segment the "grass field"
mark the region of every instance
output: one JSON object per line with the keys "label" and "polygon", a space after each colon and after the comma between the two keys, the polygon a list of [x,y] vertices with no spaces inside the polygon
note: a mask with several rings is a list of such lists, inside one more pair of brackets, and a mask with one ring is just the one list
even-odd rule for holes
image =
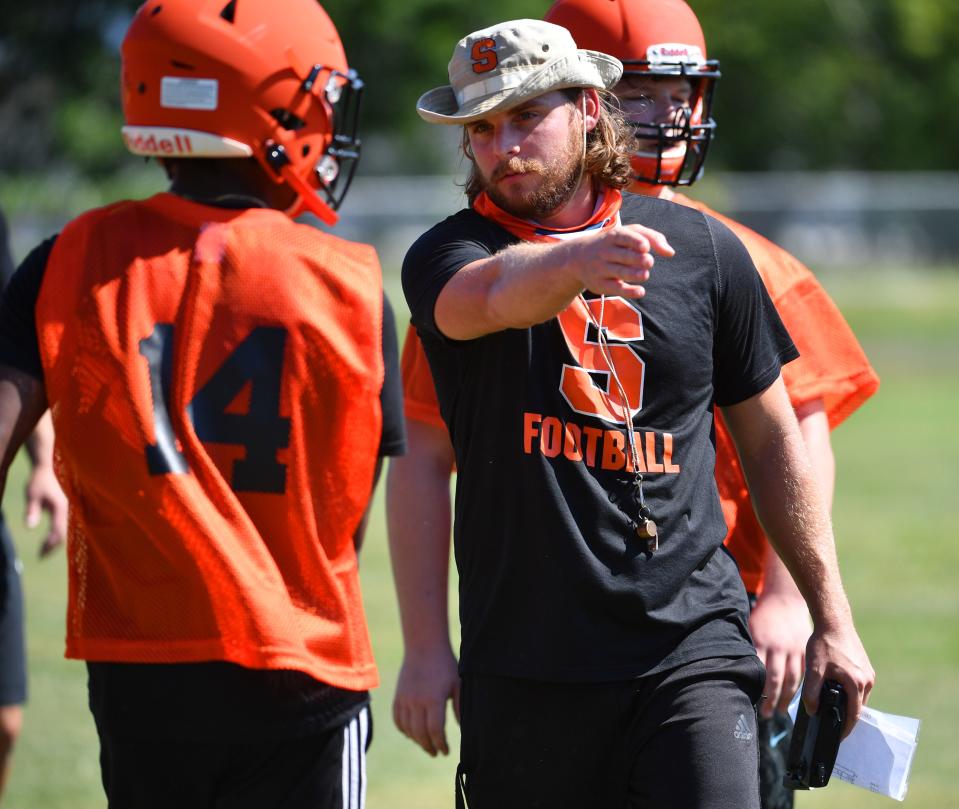
{"label": "grass field", "polygon": [[[858,333],[883,381],[879,393],[834,434],[838,471],[835,516],[843,572],[860,630],[879,677],[870,703],[881,710],[921,717],[923,726],[907,804],[914,809],[959,808],[959,794],[954,779],[959,766],[959,700],[954,690],[959,682],[959,543],[955,534],[959,518],[959,433],[954,424],[959,396],[959,272],[915,271],[883,274],[825,275],[823,279]],[[4,500],[25,566],[32,696],[5,806],[11,809],[84,809],[106,805],[99,783],[96,736],[86,706],[84,666],[62,659],[65,580],[64,556],[40,563],[36,558],[37,538],[19,529],[22,462]],[[453,760],[431,760],[395,731],[390,716],[391,693],[402,651],[387,552],[380,494],[365,548],[362,571],[368,611],[383,683],[374,698],[375,736],[369,764],[369,806],[373,809],[429,809],[452,806]],[[888,800],[838,782],[816,795],[801,795],[798,804],[808,809],[878,807]]]}

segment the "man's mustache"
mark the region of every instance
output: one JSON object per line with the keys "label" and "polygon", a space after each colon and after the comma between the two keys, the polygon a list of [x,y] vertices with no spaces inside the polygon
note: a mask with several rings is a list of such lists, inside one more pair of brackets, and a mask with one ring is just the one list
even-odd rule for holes
{"label": "man's mustache", "polygon": [[513,174],[529,172],[544,174],[545,165],[541,162],[536,160],[526,160],[514,157],[500,164],[493,172],[491,178],[491,182],[495,183],[508,174]]}

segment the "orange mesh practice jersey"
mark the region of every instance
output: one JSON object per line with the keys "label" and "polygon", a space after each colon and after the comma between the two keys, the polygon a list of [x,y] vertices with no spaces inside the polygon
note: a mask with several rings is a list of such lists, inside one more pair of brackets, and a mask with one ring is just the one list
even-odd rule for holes
{"label": "orange mesh practice jersey", "polygon": [[[784,366],[782,374],[794,407],[822,399],[831,429],[836,427],[878,389],[878,378],[844,318],[810,270],[784,250],[748,228],[716,213],[706,206],[681,194],[675,194],[672,201],[697,209],[722,221],[745,245],[763,280],[780,315],[800,353],[800,357]],[[721,416],[716,414],[717,483],[729,532],[725,542],[736,559],[748,593],[758,593],[762,590],[768,542],[753,511],[742,470],[735,447]],[[411,325],[407,334],[401,359],[406,417],[439,426],[443,425],[428,363],[420,341]]]}
{"label": "orange mesh practice jersey", "polygon": [[[782,320],[800,353],[799,358],[783,366],[782,375],[794,408],[813,401],[822,400],[831,430],[835,428],[878,389],[879,380],[852,331],[836,306],[809,269],[784,250],[750,229],[681,194],[674,194],[673,201],[702,211],[726,224],[746,247]],[[735,446],[719,412],[716,416],[716,477],[728,530],[726,544],[738,563],[747,591],[758,594],[762,590],[768,542],[755,515]]]}
{"label": "orange mesh practice jersey", "polygon": [[370,497],[381,431],[380,392],[383,380],[381,275],[374,250],[295,223],[276,210],[218,210],[163,194],[142,202],[124,202],[85,214],[68,225],[53,246],[36,307],[46,389],[56,428],[58,473],[70,499],[68,656],[90,660],[161,663],[224,660],[252,668],[299,670],[336,687],[359,690],[375,686],[377,678],[362,606],[353,537]]}

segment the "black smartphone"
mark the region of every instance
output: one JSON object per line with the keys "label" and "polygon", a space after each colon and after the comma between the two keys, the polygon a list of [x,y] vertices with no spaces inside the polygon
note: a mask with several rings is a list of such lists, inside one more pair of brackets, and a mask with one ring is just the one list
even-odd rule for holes
{"label": "black smartphone", "polygon": [[846,693],[838,682],[828,680],[824,682],[820,696],[818,712],[811,716],[807,714],[801,699],[799,703],[783,780],[784,787],[795,789],[805,789],[825,787],[831,777],[846,719]]}

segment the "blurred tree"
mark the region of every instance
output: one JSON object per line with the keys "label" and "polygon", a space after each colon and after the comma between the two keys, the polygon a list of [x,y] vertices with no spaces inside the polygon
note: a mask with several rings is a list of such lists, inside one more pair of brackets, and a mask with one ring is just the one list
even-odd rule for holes
{"label": "blurred tree", "polygon": [[62,164],[74,165],[83,173],[100,174],[112,170],[121,156],[118,42],[138,3],[134,0],[32,0],[22,3],[4,2],[0,30],[0,171],[13,173],[48,170]]}
{"label": "blurred tree", "polygon": [[948,101],[959,97],[959,19],[954,0],[791,0],[787,3],[770,3],[765,0],[690,0],[704,27],[710,55],[720,59],[722,71],[714,113],[720,125],[712,166],[741,170],[847,168],[874,170],[959,170],[954,134],[959,128],[959,105]]}

